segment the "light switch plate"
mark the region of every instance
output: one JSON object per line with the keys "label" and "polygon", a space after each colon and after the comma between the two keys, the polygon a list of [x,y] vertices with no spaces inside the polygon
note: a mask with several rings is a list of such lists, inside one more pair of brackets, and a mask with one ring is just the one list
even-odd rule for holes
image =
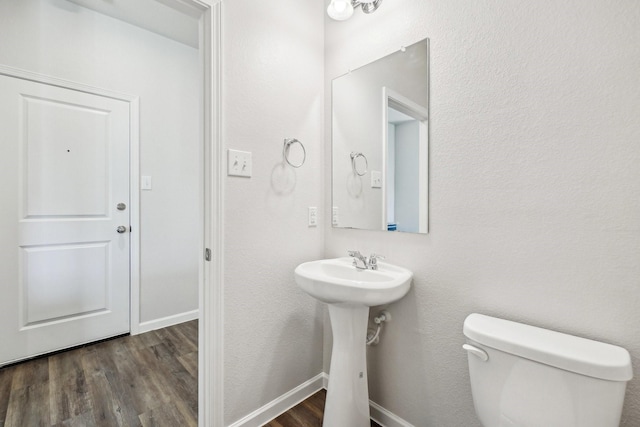
{"label": "light switch plate", "polygon": [[381,171],[373,171],[372,169],[371,174],[371,187],[374,188],[381,188],[382,186],[382,175]]}
{"label": "light switch plate", "polygon": [[152,188],[152,177],[150,176],[141,176],[141,190],[151,190]]}
{"label": "light switch plate", "polygon": [[230,176],[251,177],[252,173],[252,153],[238,150],[228,149],[228,175]]}

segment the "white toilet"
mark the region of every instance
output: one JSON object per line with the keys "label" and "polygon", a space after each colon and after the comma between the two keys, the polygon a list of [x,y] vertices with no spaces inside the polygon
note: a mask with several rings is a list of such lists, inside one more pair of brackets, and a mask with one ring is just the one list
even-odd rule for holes
{"label": "white toilet", "polygon": [[471,385],[476,413],[484,427],[619,427],[626,385],[632,377],[630,354],[623,348],[595,341],[479,314],[470,314],[464,322],[464,333],[468,342],[462,347],[467,350]]}

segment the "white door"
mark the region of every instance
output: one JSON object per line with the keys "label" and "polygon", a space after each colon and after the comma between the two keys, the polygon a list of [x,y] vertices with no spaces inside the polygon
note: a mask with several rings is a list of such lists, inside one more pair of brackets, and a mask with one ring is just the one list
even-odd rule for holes
{"label": "white door", "polygon": [[0,75],[0,365],[37,355],[129,332],[129,104],[123,101],[55,86]]}

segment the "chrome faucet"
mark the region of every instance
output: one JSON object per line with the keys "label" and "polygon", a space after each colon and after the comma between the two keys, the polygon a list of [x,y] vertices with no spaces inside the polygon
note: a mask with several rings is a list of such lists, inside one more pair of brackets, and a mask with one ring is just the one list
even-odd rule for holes
{"label": "chrome faucet", "polygon": [[368,261],[366,257],[362,255],[359,251],[348,251],[349,256],[354,258],[353,263],[354,266],[359,269],[368,269]]}
{"label": "chrome faucet", "polygon": [[374,253],[370,255],[368,265],[370,270],[378,270],[378,266],[377,261],[380,259],[385,259],[385,257]]}
{"label": "chrome faucet", "polygon": [[348,251],[348,255],[354,258],[353,263],[354,266],[359,269],[366,269],[377,270],[378,266],[377,261],[385,258],[381,255],[373,254],[368,258],[364,256],[358,251]]}

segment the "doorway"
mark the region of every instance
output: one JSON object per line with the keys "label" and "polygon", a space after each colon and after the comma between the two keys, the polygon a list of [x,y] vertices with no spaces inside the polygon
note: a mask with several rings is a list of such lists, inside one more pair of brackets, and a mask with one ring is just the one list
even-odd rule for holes
{"label": "doorway", "polygon": [[383,230],[422,233],[428,233],[428,190],[427,186],[428,166],[428,109],[414,102],[407,97],[387,87],[383,87],[383,149],[385,185],[383,187]]}
{"label": "doorway", "polygon": [[[209,307],[221,307],[222,245],[219,231],[222,223],[220,194],[222,187],[218,171],[220,166],[219,139],[219,36],[220,6],[218,2],[194,0],[163,0],[159,2],[137,2],[147,13],[152,4],[165,5],[172,3],[174,9],[195,17],[198,27],[198,48],[195,54],[197,66],[194,78],[183,80],[195,81],[198,87],[197,112],[188,115],[196,118],[196,125],[186,127],[194,132],[199,142],[196,155],[200,162],[194,170],[200,180],[195,189],[200,198],[196,222],[198,227],[197,242],[192,249],[197,270],[196,307],[199,311],[200,361],[200,425],[221,425],[222,410],[221,377],[222,309],[210,312]],[[100,49],[97,43],[90,55],[62,55],[54,49],[37,48],[39,43],[47,40],[74,49],[87,40],[75,34],[81,27],[93,33],[100,18],[64,0],[29,0],[25,2],[4,2],[7,9],[2,15],[8,22],[3,22],[3,31],[25,16],[21,7],[32,7],[37,18],[10,37],[13,43],[3,54],[0,61],[25,70],[33,70],[41,74],[60,77],[70,81],[83,81],[90,86],[111,87],[78,77],[89,69],[96,71],[92,75],[111,83],[123,71],[109,67],[108,57],[119,59],[110,63],[125,66],[137,58],[128,54],[126,49]],[[157,318],[171,321],[171,312],[165,308],[185,303],[181,298],[174,298],[167,304],[144,307],[144,288],[139,293],[134,290],[131,302],[133,314],[138,307],[138,323],[132,315],[131,330],[135,333],[135,325],[147,323],[146,327],[153,328],[150,322]],[[41,12],[44,7],[56,7],[60,15],[70,16],[77,13],[91,17],[76,25],[53,25]],[[155,195],[163,185],[187,188],[169,180],[163,180],[153,171],[152,189],[141,197]],[[107,31],[99,41],[119,41],[130,47],[137,42],[114,31]],[[166,226],[165,209],[180,209],[180,203],[173,201],[156,210],[155,220]],[[139,269],[136,274],[136,264],[149,265],[149,260],[132,258],[131,279],[133,289],[136,282],[141,280]],[[149,102],[141,95],[140,114],[158,107],[164,102]],[[139,164],[141,175],[146,175],[144,152],[141,158],[131,158],[132,170]],[[136,241],[134,225],[131,236],[131,248],[135,253],[136,245],[144,252],[144,241]],[[155,85],[155,90],[162,98],[175,84]],[[160,122],[172,123],[178,129],[183,122],[170,115]],[[133,220],[144,213],[145,204],[143,199],[141,212],[134,212],[134,202],[130,213]],[[175,67],[161,67],[158,63],[147,61],[150,65],[168,72],[176,71]],[[153,80],[156,72],[138,74],[139,79]],[[70,36],[66,45],[56,38],[64,31]],[[209,261],[205,263],[203,255],[205,247],[211,249]],[[176,282],[159,289],[178,288],[182,285]],[[142,122],[140,128],[141,134],[151,128]],[[124,88],[119,91],[136,94],[136,91]],[[167,274],[159,274],[158,279],[172,278]],[[179,229],[187,221],[173,224]],[[173,81],[180,81],[180,75],[176,72]],[[174,176],[180,176],[184,170],[174,171]],[[151,256],[158,263],[171,264]],[[163,230],[151,234],[161,236]],[[176,152],[168,151],[167,155],[172,156]],[[132,203],[137,195],[132,192]],[[5,61],[9,55],[13,61]],[[159,295],[151,293],[152,298]],[[214,371],[218,373],[213,380]]]}

